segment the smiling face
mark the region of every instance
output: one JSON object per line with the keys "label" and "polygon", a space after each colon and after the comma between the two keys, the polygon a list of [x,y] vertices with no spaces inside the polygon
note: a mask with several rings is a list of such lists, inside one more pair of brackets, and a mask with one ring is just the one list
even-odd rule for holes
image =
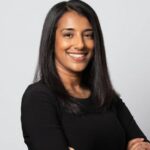
{"label": "smiling face", "polygon": [[93,55],[94,43],[93,34],[93,30],[91,25],[86,17],[82,16],[76,12],[74,11],[69,11],[64,14],[59,20],[57,25],[55,39],[55,60],[56,68],[59,70],[57,71],[61,70],[70,73],[80,73],[84,70],[91,59]]}

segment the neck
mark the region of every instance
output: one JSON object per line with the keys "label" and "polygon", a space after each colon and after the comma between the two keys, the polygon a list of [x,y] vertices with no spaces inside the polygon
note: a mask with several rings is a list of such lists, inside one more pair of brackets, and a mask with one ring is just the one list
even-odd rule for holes
{"label": "neck", "polygon": [[76,91],[81,88],[80,82],[81,80],[81,73],[75,73],[67,71],[62,68],[58,66],[57,65],[57,70],[62,82],[63,82],[64,85],[67,90],[72,91]]}
{"label": "neck", "polygon": [[83,98],[87,97],[85,98],[90,97],[88,96],[92,93],[91,92],[88,88],[81,86],[81,80],[82,74],[80,73],[75,73],[70,71],[70,72],[66,70],[60,66],[57,66],[57,71],[65,88],[70,94],[71,95],[75,97]]}

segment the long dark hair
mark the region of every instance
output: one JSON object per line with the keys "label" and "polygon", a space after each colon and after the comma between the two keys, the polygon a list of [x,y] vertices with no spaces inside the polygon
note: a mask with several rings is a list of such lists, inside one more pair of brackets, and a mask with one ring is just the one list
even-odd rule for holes
{"label": "long dark hair", "polygon": [[54,54],[55,46],[54,48],[55,38],[55,34],[57,26],[58,21],[63,14],[69,11],[75,11],[81,15],[85,16],[91,24],[94,30],[94,55],[86,68],[82,73],[82,79],[81,83],[89,89],[91,90],[91,99],[94,103],[97,108],[104,106],[108,107],[111,103],[113,97],[118,95],[113,88],[110,79],[106,59],[105,49],[104,44],[103,37],[99,21],[97,16],[95,12],[89,5],[82,1],[78,0],[71,0],[66,2],[66,1],[58,3],[51,8],[46,17],[43,27],[40,46],[39,57],[38,62],[33,81],[33,83],[40,80],[57,96],[57,100],[65,107],[67,111],[76,114],[80,114],[82,111],[79,103],[72,98],[69,94],[65,88],[57,72],[54,60]]}

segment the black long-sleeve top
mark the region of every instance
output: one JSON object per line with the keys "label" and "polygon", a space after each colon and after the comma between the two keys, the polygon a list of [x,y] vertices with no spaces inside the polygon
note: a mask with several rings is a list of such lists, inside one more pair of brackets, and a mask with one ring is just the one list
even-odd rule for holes
{"label": "black long-sleeve top", "polygon": [[29,150],[68,150],[68,147],[72,147],[76,150],[126,150],[127,142],[133,138],[142,137],[147,140],[145,136],[138,126],[130,112],[124,102],[119,98],[112,103],[112,107],[108,110],[102,111],[91,111],[90,107],[91,105],[91,98],[83,99],[77,99],[82,105],[86,106],[88,113],[85,113],[85,115],[74,115],[60,110],[56,101],[56,96],[40,81],[29,85],[26,89],[22,97],[21,112],[21,120],[24,140]]}

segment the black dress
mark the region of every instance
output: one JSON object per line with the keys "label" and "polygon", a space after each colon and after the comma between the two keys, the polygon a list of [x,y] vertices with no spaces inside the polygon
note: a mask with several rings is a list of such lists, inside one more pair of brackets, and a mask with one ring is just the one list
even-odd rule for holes
{"label": "black dress", "polygon": [[24,140],[29,150],[68,150],[69,146],[74,148],[76,150],[126,150],[127,142],[133,138],[142,137],[147,141],[147,139],[136,123],[133,117],[124,102],[119,98],[113,101],[111,109],[107,110],[94,111],[91,107],[92,105],[90,97],[86,99],[77,99],[82,105],[86,106],[86,114],[79,116],[68,113],[62,109],[62,110],[58,108],[58,103],[56,103],[56,97],[51,92],[44,84],[39,81],[39,82],[29,85],[26,89],[22,97],[21,114],[21,120]]}

